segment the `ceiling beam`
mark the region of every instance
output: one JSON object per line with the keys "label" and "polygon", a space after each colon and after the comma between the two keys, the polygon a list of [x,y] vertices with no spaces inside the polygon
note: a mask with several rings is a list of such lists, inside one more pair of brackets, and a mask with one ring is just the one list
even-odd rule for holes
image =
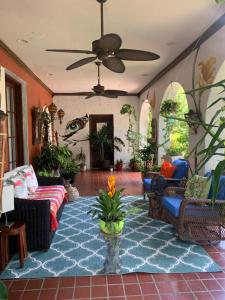
{"label": "ceiling beam", "polygon": [[[85,96],[90,94],[90,92],[74,92],[69,93],[53,93],[53,96]],[[125,95],[121,95],[118,97],[131,96],[136,96],[137,98],[138,94],[136,93],[128,93]]]}
{"label": "ceiling beam", "polygon": [[201,46],[201,45],[218,31],[225,25],[225,14],[224,14],[215,22],[202,34],[190,45],[183,51],[170,63],[163,69],[146,85],[138,92],[138,97],[139,97],[147,90],[165,75],[196,49]]}
{"label": "ceiling beam", "polygon": [[1,40],[0,41],[0,48],[4,50],[6,53],[7,54],[14,59],[16,63],[28,72],[30,76],[34,79],[44,88],[52,95],[53,95],[53,91],[35,74],[18,56]]}

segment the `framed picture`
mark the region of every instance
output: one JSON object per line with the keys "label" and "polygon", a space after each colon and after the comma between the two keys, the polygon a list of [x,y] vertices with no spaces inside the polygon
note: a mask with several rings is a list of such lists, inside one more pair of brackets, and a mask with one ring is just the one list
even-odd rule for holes
{"label": "framed picture", "polygon": [[42,129],[42,122],[41,115],[42,111],[40,107],[34,107],[32,111],[32,127],[33,139],[32,141],[33,145],[39,144],[41,143]]}

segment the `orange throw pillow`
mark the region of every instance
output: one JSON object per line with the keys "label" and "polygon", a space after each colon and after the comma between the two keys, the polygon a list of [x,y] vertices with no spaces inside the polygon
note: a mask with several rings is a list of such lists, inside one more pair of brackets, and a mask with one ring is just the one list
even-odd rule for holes
{"label": "orange throw pillow", "polygon": [[163,161],[163,163],[160,170],[160,174],[164,176],[164,177],[171,178],[172,178],[174,172],[176,168],[175,166],[170,163],[165,161],[164,163]]}

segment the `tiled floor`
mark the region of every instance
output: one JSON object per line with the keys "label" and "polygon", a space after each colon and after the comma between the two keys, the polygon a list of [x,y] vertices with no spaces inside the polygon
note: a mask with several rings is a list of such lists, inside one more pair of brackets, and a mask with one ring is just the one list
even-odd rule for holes
{"label": "tiled floor", "polygon": [[[9,289],[9,300],[63,300],[80,299],[84,300],[91,299],[106,300],[104,299],[121,300],[161,300],[180,299],[184,300],[195,299],[203,300],[214,299],[225,299],[225,245],[221,243],[217,246],[210,246],[204,247],[208,252],[223,269],[223,272],[213,273],[163,274],[158,274],[154,275],[148,274],[132,274],[121,276],[114,275],[108,276],[78,277],[41,279],[5,281]],[[98,189],[106,187],[106,179],[110,172],[99,172],[88,172],[78,175],[76,183],[81,195],[94,195]],[[119,187],[126,187],[125,194],[142,194],[141,177],[139,173],[119,172],[115,173]]]}

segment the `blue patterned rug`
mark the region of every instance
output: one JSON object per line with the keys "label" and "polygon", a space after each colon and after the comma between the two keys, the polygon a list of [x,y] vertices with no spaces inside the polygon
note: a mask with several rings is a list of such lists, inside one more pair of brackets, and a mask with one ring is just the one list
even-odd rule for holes
{"label": "blue patterned rug", "polygon": [[[121,274],[133,272],[164,273],[212,272],[221,271],[220,267],[215,263],[201,246],[190,243],[179,241],[172,226],[164,222],[152,219],[148,217],[148,204],[139,196],[125,196],[123,200],[129,212],[126,219],[125,228],[121,240],[121,249],[120,253],[121,263]],[[100,233],[97,220],[93,220],[86,213],[95,201],[95,197],[80,197],[76,202],[70,203],[65,206],[58,230],[57,230],[50,248],[47,252],[31,252],[25,261],[25,265],[23,269],[19,268],[18,258],[14,257],[10,262],[0,277],[3,278],[33,278],[63,276],[93,275],[100,274],[105,258],[106,249],[103,237]]]}

